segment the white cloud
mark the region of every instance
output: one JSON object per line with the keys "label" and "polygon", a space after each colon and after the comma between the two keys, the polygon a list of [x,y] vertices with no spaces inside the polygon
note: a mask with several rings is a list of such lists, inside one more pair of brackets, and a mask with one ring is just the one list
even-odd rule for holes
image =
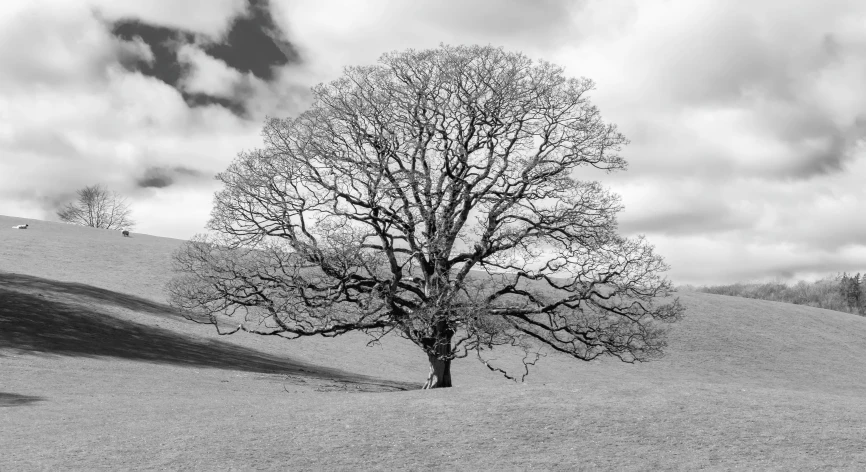
{"label": "white cloud", "polygon": [[199,48],[193,45],[182,45],[178,51],[178,58],[182,63],[189,64],[193,70],[183,81],[183,88],[190,92],[198,92],[220,97],[231,98],[236,94],[236,88],[244,78],[243,74],[236,70],[229,67],[224,61],[211,57]]}
{"label": "white cloud", "polygon": [[[866,122],[866,3],[834,0],[819,3],[803,0],[740,3],[720,0],[643,0],[563,2],[374,1],[324,0],[317,2],[272,1],[278,21],[305,62],[276,71],[277,80],[268,84],[235,71],[194,46],[181,47],[180,56],[193,67],[183,90],[230,98],[243,86],[252,120],[242,120],[218,106],[190,109],[176,90],[160,81],[118,68],[118,54],[154,59],[144,42],[114,40],[93,11],[108,19],[131,18],[217,37],[225,33],[230,17],[244,8],[241,0],[122,2],[113,1],[7,0],[0,10],[0,213],[50,219],[53,206],[80,186],[101,182],[129,195],[141,231],[184,238],[200,230],[208,215],[215,184],[208,176],[223,169],[239,151],[258,146],[262,115],[288,116],[309,103],[308,86],[336,78],[345,65],[371,64],[386,51],[472,43],[500,45],[563,65],[569,75],[590,77],[598,83],[592,97],[606,119],[617,124],[633,143],[623,151],[631,166],[627,172],[609,175],[587,172],[579,178],[601,179],[623,195],[622,229],[629,234],[645,233],[672,265],[671,277],[679,283],[708,283],[866,269],[866,220],[860,218],[866,169],[862,145]],[[163,188],[142,188],[138,183],[146,175],[173,179],[179,184]]]}
{"label": "white cloud", "polygon": [[67,88],[101,80],[105,69],[112,60],[116,45],[107,32],[102,29],[87,10],[66,6],[62,8],[43,10],[32,8],[22,8],[0,18],[0,84],[11,93],[39,87],[60,87]]}
{"label": "white cloud", "polygon": [[[142,42],[121,42],[112,37],[87,6],[79,4],[77,8],[21,8],[13,15],[0,17],[0,81],[8,85],[0,95],[0,197],[6,214],[52,219],[54,208],[83,186],[101,183],[142,204],[155,192],[139,189],[136,183],[149,169],[156,167],[192,169],[198,172],[198,178],[183,173],[185,181],[200,192],[211,187],[211,175],[225,168],[238,151],[256,144],[259,124],[244,122],[220,107],[189,108],[175,89],[158,80],[123,70],[116,61],[117,54],[135,54],[147,59],[151,52]],[[185,212],[200,213],[201,209],[174,205],[182,220]]]}

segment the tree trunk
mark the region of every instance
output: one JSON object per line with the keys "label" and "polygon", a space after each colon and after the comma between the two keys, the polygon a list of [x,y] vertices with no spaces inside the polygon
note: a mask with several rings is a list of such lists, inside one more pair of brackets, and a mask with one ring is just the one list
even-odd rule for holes
{"label": "tree trunk", "polygon": [[425,389],[452,387],[450,368],[451,360],[442,360],[434,355],[428,354],[430,365],[430,371],[426,382],[423,387]]}
{"label": "tree trunk", "polygon": [[426,382],[422,389],[443,388],[452,386],[450,369],[451,363],[451,359],[446,357],[451,356],[451,339],[454,333],[443,320],[436,324],[434,336],[423,340],[424,346],[427,353],[430,366],[430,371]]}

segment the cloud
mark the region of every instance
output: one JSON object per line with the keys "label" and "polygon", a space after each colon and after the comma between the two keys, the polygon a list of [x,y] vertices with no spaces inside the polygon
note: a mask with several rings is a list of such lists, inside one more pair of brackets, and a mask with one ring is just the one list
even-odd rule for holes
{"label": "cloud", "polygon": [[758,175],[770,179],[808,179],[842,170],[855,158],[857,146],[864,136],[861,114],[866,107],[866,95],[857,84],[866,74],[866,30],[854,26],[866,16],[866,6],[837,1],[819,5],[809,2],[764,2],[749,5],[734,2],[673,0],[665,2],[635,2],[633,12],[600,24],[597,13],[607,2],[590,1],[580,22],[593,30],[615,28],[619,35],[582,35],[580,40],[555,51],[555,62],[565,63],[572,73],[590,75],[600,85],[596,97],[606,117],[619,124],[634,143],[628,150],[635,175],[692,172],[695,165],[738,175]]}
{"label": "cloud", "polygon": [[112,40],[108,32],[96,27],[91,14],[85,10],[62,5],[55,9],[42,10],[34,8],[17,10],[9,17],[0,17],[0,71],[0,83],[8,93],[21,93],[28,88],[47,87],[77,88],[95,83],[106,83],[108,69],[119,53],[132,58],[143,51],[136,51],[132,45],[124,46]]}
{"label": "cloud", "polygon": [[188,92],[199,93],[210,96],[231,97],[236,94],[235,87],[244,77],[241,72],[228,66],[224,61],[214,58],[195,46],[184,44],[177,50],[177,56],[179,63],[190,66],[190,71],[182,80],[178,80],[182,88]]}
{"label": "cloud", "polygon": [[846,246],[836,251],[817,250],[804,245],[785,243],[772,243],[756,244],[748,240],[730,237],[722,239],[705,236],[695,236],[671,238],[656,235],[653,239],[657,251],[666,255],[666,262],[671,265],[676,275],[673,279],[676,284],[713,285],[741,282],[763,282],[776,280],[787,282],[798,280],[814,280],[842,272],[855,273],[864,271],[862,261],[866,260],[866,248],[861,245]]}
{"label": "cloud", "polygon": [[[136,19],[145,24],[162,26],[170,29],[192,32],[217,39],[225,35],[234,18],[244,14],[248,10],[250,2],[246,0],[152,0],[145,2],[119,2],[115,0],[87,0],[84,4],[100,18],[110,23],[122,20]],[[53,3],[68,3],[68,0],[53,0]],[[49,8],[43,5],[40,10]]]}
{"label": "cloud", "polygon": [[863,142],[866,131],[866,4],[840,0],[817,3],[804,0],[741,3],[718,0],[528,1],[356,1],[160,0],[141,2],[42,0],[6,0],[0,8],[0,213],[51,219],[53,209],[81,187],[99,182],[129,197],[140,231],[185,238],[203,228],[217,184],[209,177],[224,169],[238,152],[261,146],[260,130],[263,116],[292,116],[309,105],[311,84],[335,79],[345,65],[373,64],[384,52],[449,44],[494,44],[562,65],[569,76],[588,76],[599,84],[591,96],[606,119],[617,124],[632,142],[623,152],[630,170],[612,174],[578,171],[575,178],[602,181],[624,196],[620,227],[625,234],[646,234],[673,267],[670,276],[677,282],[705,283],[866,269],[866,224],[860,216],[866,170]]}
{"label": "cloud", "polygon": [[424,21],[411,22],[411,29],[425,29],[430,33],[424,36],[440,36],[445,43],[450,42],[444,37],[452,33],[460,36],[463,41],[500,44],[509,43],[535,48],[554,47],[561,36],[572,29],[574,14],[581,3],[575,0],[477,0],[470,2],[455,0],[449,0],[434,2],[404,2],[398,0],[389,2],[395,18],[423,18]]}
{"label": "cloud", "polygon": [[[287,60],[269,65],[270,72],[262,73],[270,82],[255,77],[249,65],[234,66],[205,52],[230,34],[239,14],[261,22],[267,4],[253,1],[258,11],[251,14],[247,3],[225,9],[221,20],[207,10],[208,25],[200,19],[165,24],[193,36],[180,35],[183,42],[170,58],[155,38],[132,35],[126,38],[111,34],[111,22],[134,19],[162,24],[159,15],[136,17],[139,3],[126,10],[105,2],[38,2],[0,5],[0,156],[0,210],[16,216],[53,219],[55,208],[73,196],[76,189],[99,183],[128,197],[134,210],[169,189],[212,192],[212,175],[224,169],[239,151],[259,145],[261,121],[266,114],[296,112],[304,98],[295,97],[297,77],[285,71],[297,64]],[[199,230],[205,222],[179,216],[178,234],[188,236]],[[167,11],[182,11],[172,5],[186,2],[162,2]],[[182,215],[193,210],[175,205],[173,209]],[[208,82],[208,75],[220,70],[225,73]],[[146,231],[150,223],[142,221],[139,230]],[[287,98],[279,103],[271,101],[280,95]],[[213,2],[213,9],[220,9],[220,2]],[[180,58],[178,51],[190,53]]]}
{"label": "cloud", "polygon": [[173,185],[179,178],[190,177],[197,178],[201,177],[205,174],[199,171],[181,166],[169,167],[171,168],[156,166],[146,168],[141,176],[135,183],[142,188],[164,188]]}
{"label": "cloud", "polygon": [[453,0],[420,1],[376,0],[361,2],[342,0],[321,0],[314,2],[275,1],[275,21],[292,34],[293,43],[309,65],[305,72],[313,83],[334,79],[345,65],[373,64],[383,53],[410,48],[435,48],[441,43],[454,44],[475,44],[503,46],[533,54],[557,49],[575,30],[573,20],[583,2],[578,0],[477,0],[473,1]]}
{"label": "cloud", "polygon": [[7,137],[0,137],[0,146],[12,152],[20,153],[24,156],[64,159],[74,158],[78,156],[78,151],[71,140],[60,130],[43,129],[34,126],[26,128],[10,129]]}
{"label": "cloud", "polygon": [[224,32],[218,35],[208,34],[162,24],[150,23],[138,18],[121,18],[111,23],[111,33],[121,40],[145,43],[152,53],[147,57],[135,56],[122,57],[121,63],[125,68],[159,80],[177,89],[187,104],[192,107],[215,105],[225,107],[239,116],[248,117],[245,102],[253,89],[243,80],[246,75],[267,82],[272,81],[277,75],[276,69],[300,61],[299,55],[272,18],[268,0],[248,0],[244,11],[238,13],[229,21]]}
{"label": "cloud", "polygon": [[286,38],[280,27],[273,20],[269,0],[248,0],[247,13],[234,18],[223,40],[205,43],[204,51],[215,58],[244,73],[249,73],[265,81],[271,81],[275,76],[275,68],[300,61],[300,57],[292,44]]}
{"label": "cloud", "polygon": [[626,234],[647,234],[675,236],[695,235],[751,229],[757,222],[761,212],[758,209],[743,205],[732,196],[737,193],[729,186],[719,186],[710,189],[703,187],[699,180],[686,178],[676,179],[656,179],[647,178],[639,182],[632,182],[618,189],[623,196],[626,203],[626,210],[620,217],[619,229]]}
{"label": "cloud", "polygon": [[860,189],[866,176],[864,145],[866,100],[866,29],[866,5],[837,1],[819,4],[808,2],[761,2],[756,4],[710,1],[634,2],[623,14],[613,15],[606,8],[609,2],[591,0],[582,7],[579,21],[585,28],[563,47],[551,51],[549,59],[564,65],[570,75],[588,75],[599,85],[593,95],[605,118],[617,124],[632,142],[623,152],[630,164],[629,171],[601,176],[583,173],[580,178],[599,179],[623,195],[625,210],[620,216],[622,232],[647,235],[672,265],[671,276],[678,282],[710,283],[782,276],[812,277],[831,272],[866,267],[866,229],[857,215],[866,196]]}

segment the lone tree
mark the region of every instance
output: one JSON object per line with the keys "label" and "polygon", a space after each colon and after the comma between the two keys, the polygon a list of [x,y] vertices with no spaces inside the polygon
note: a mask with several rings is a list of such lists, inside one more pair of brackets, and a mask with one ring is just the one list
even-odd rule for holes
{"label": "lone tree", "polygon": [[516,375],[491,364],[481,351],[504,345],[524,348],[524,377],[544,347],[588,361],[607,354],[629,363],[659,357],[665,344],[659,321],[676,321],[683,310],[677,300],[659,300],[673,291],[670,283],[659,274],[668,268],[642,237],[627,239],[616,234],[619,199],[596,182],[577,180],[577,172],[591,167],[610,171],[627,167],[617,152],[628,141],[613,125],[605,123],[586,95],[593,87],[591,80],[565,78],[561,68],[497,48],[442,46],[438,49],[384,54],[377,65],[346,68],[341,79],[314,87],[312,108],[291,119],[266,119],[263,148],[241,153],[218,178],[225,186],[216,195],[208,235],[197,235],[175,254],[176,277],[168,285],[171,301],[193,320],[215,324],[220,335],[243,331],[289,338],[363,331],[377,338],[391,332],[410,340],[428,355],[430,370],[424,388],[450,387],[450,361],[474,354],[491,369],[515,379]]}
{"label": "lone tree", "polygon": [[115,193],[111,192],[101,185],[97,184],[93,186],[88,186],[77,191],[77,200],[62,207],[57,213],[61,221],[90,227],[116,230],[133,228],[135,224],[131,217],[131,211],[125,199]]}

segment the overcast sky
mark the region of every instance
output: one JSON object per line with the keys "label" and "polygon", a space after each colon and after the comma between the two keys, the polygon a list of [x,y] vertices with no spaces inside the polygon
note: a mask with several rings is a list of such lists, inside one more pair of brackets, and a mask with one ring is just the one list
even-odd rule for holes
{"label": "overcast sky", "polygon": [[140,232],[184,239],[204,230],[216,185],[212,176],[225,168],[238,152],[258,147],[264,116],[289,116],[305,110],[311,85],[336,78],[344,65],[372,64],[384,52],[449,44],[492,44],[562,65],[568,75],[592,78],[598,86],[591,97],[607,120],[617,124],[631,141],[624,153],[630,170],[610,175],[588,172],[582,178],[602,181],[622,196],[626,208],[619,218],[623,234],[645,234],[672,267],[668,275],[676,283],[706,284],[781,278],[810,279],[839,271],[866,271],[866,161],[862,141],[866,131],[866,2],[774,0],[613,0],[563,1],[480,0],[370,1],[340,0],[3,0],[0,4],[0,214],[56,221],[55,210],[83,186],[101,183],[129,197]]}

